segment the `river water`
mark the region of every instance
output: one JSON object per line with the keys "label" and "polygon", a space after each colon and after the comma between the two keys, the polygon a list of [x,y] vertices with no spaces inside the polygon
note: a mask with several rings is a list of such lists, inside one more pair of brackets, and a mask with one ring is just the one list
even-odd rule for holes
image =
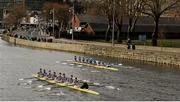
{"label": "river water", "polygon": [[[19,101],[132,101],[130,100],[139,101],[146,101],[157,100],[166,101],[164,100],[180,101],[180,70],[176,69],[162,67],[153,65],[145,64],[141,64],[120,60],[87,55],[85,56],[113,63],[118,67],[119,71],[115,72],[99,69],[91,68],[84,66],[80,66],[66,63],[68,60],[72,60],[74,55],[78,56],[79,54],[75,53],[61,52],[45,50],[28,48],[15,46],[1,40],[0,41],[0,101],[12,101],[10,100]],[[48,70],[50,69],[53,71],[65,73],[68,75],[72,74],[80,79],[90,81],[93,85],[90,86],[90,89],[95,90],[101,94],[99,96],[95,95],[88,94],[66,88],[61,88],[55,87],[44,82],[31,78],[31,75],[39,70],[40,67]]]}

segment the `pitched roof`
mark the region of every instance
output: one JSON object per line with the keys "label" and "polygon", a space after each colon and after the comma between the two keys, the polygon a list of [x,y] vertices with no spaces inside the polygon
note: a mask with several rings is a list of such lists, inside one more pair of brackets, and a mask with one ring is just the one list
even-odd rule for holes
{"label": "pitched roof", "polygon": [[107,19],[104,17],[100,16],[96,16],[84,15],[77,15],[80,20],[80,22],[94,23],[100,23],[104,24],[108,23]]}
{"label": "pitched roof", "polygon": [[[161,25],[180,25],[180,18],[165,17],[161,17],[159,23]],[[152,17],[145,16],[141,16],[141,18],[140,16],[137,22],[137,25],[154,25],[154,21]],[[128,17],[126,17],[122,20],[124,20],[123,23],[124,24],[128,24]]]}
{"label": "pitched roof", "polygon": [[108,26],[108,24],[98,23],[89,23],[92,28],[95,32],[103,32],[107,30]]}
{"label": "pitched roof", "polygon": [[[180,19],[176,18],[162,17],[161,16],[159,23],[159,32],[170,33],[180,33]],[[142,16],[144,17],[140,17],[137,22],[135,26],[135,32],[153,32],[154,30],[155,25],[154,21],[152,17]],[[122,27],[123,32],[127,32],[128,26],[128,18],[125,18],[123,22],[123,29]]]}

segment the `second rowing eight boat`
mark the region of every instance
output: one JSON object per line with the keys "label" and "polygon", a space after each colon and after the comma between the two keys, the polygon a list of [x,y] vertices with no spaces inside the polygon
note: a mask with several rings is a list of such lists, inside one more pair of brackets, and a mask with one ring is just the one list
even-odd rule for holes
{"label": "second rowing eight boat", "polygon": [[74,61],[71,63],[76,64],[87,66],[92,67],[100,69],[112,70],[113,71],[118,71],[119,69],[111,67],[103,66],[99,65],[95,65],[81,62]]}

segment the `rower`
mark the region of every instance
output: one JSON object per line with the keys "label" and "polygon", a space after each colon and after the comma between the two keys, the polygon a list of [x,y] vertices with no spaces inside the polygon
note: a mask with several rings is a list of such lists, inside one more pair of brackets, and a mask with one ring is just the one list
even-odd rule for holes
{"label": "rower", "polygon": [[106,63],[106,67],[111,67],[110,63],[108,63],[107,65]]}
{"label": "rower", "polygon": [[84,82],[82,86],[79,88],[84,89],[88,89],[89,88],[89,84],[88,86],[87,82]]}
{"label": "rower", "polygon": [[92,64],[92,59],[90,59],[89,63]]}
{"label": "rower", "polygon": [[99,67],[100,64],[100,61],[97,60],[96,63]]}
{"label": "rower", "polygon": [[93,60],[93,64],[97,65],[96,60]]}
{"label": "rower", "polygon": [[83,57],[82,62],[85,62],[85,57]]}
{"label": "rower", "polygon": [[54,72],[52,76],[52,80],[55,80],[57,77],[56,72]]}
{"label": "rower", "polygon": [[104,66],[104,62],[102,61],[101,60],[101,65]]}
{"label": "rower", "polygon": [[70,82],[68,83],[73,83],[73,75],[71,75],[71,76],[68,81]]}
{"label": "rower", "polygon": [[62,79],[61,73],[59,73],[59,77],[58,75],[57,79],[59,81],[63,80]]}
{"label": "rower", "polygon": [[63,83],[64,83],[68,80],[67,79],[65,75],[65,73],[63,73],[62,82]]}
{"label": "rower", "polygon": [[44,68],[42,76],[43,77],[47,76],[46,70]]}
{"label": "rower", "polygon": [[75,56],[74,55],[74,60],[77,61],[77,57]]}
{"label": "rower", "polygon": [[81,62],[81,57],[79,55],[79,62]]}
{"label": "rower", "polygon": [[89,59],[87,57],[86,62],[87,63],[89,63]]}
{"label": "rower", "polygon": [[40,68],[40,70],[37,74],[39,75],[37,76],[42,76],[43,72],[42,74],[42,68]]}
{"label": "rower", "polygon": [[47,76],[49,79],[52,77],[51,70],[49,70],[49,72]]}
{"label": "rower", "polygon": [[73,83],[76,85],[78,84],[78,80],[77,77],[76,77]]}

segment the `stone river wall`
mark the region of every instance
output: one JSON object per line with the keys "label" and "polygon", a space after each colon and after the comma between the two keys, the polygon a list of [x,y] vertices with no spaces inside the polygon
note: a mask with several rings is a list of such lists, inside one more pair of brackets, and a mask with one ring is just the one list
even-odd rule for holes
{"label": "stone river wall", "polygon": [[74,41],[65,42],[67,41],[62,41],[59,43],[53,43],[43,42],[31,41],[15,38],[7,36],[3,36],[2,39],[10,43],[11,43],[24,46],[39,48],[54,50],[65,51],[81,53],[88,54],[103,56],[110,57],[126,59],[133,60],[137,60],[145,62],[149,62],[161,64],[165,65],[169,65],[176,66],[180,67],[180,48],[171,48],[159,47],[141,46],[136,46],[136,50],[128,50],[126,45],[118,45],[114,47],[103,44],[91,43],[77,42],[79,41],[73,42]]}

